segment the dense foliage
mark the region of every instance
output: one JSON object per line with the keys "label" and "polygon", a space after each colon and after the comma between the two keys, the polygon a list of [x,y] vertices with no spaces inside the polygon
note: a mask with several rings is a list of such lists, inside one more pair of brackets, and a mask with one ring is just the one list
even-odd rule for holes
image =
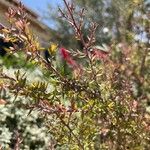
{"label": "dense foliage", "polygon": [[[148,9],[143,11],[137,7],[135,12],[140,14],[134,17],[132,25],[134,30],[138,24],[140,32],[137,36],[141,35],[141,31],[145,36],[144,43],[140,38],[137,42],[132,30],[123,27],[119,27],[120,31],[115,35],[122,34],[112,40],[105,46],[97,36],[98,23],[90,22],[87,27],[85,15],[85,11],[64,0],[65,10],[59,9],[61,16],[72,28],[72,37],[82,44],[82,49],[78,49],[75,45],[68,45],[69,49],[59,46],[53,55],[46,60],[40,54],[42,50],[34,36],[32,36],[23,6],[20,4],[17,9],[10,8],[7,14],[8,19],[12,26],[9,28],[3,28],[1,31],[5,36],[7,40],[14,41],[20,39],[24,45],[20,48],[14,43],[13,48],[7,50],[10,55],[8,58],[8,64],[4,57],[1,63],[0,81],[1,93],[1,99],[0,103],[2,119],[0,127],[1,131],[0,142],[2,146],[17,149],[47,149],[76,150],[81,149],[86,150],[91,149],[96,150],[103,149],[124,150],[128,149],[133,150],[146,150],[150,149],[150,125],[150,118],[147,104],[150,98],[150,73],[149,68],[150,62],[149,41],[150,35],[148,15],[149,13]],[[149,5],[143,5],[142,1],[134,1],[133,5],[144,7]],[[116,11],[120,16],[119,8],[117,7]],[[86,5],[93,6],[90,4],[85,2]],[[114,7],[122,1],[118,1]],[[96,43],[103,46],[95,46]],[[9,73],[11,69],[15,73]],[[102,4],[101,8],[106,8]],[[87,15],[91,15],[90,10]],[[69,40],[66,35],[65,40]],[[129,15],[122,14],[124,17]],[[18,61],[11,62],[13,59]],[[32,70],[36,73],[31,74]],[[125,4],[121,6],[127,7]],[[140,17],[144,15],[144,19]],[[116,25],[116,30],[119,28]],[[92,1],[96,3],[99,1]]]}

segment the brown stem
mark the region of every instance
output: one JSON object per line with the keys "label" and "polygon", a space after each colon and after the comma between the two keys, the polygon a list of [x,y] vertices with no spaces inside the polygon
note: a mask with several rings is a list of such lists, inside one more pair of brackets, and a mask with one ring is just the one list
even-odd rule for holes
{"label": "brown stem", "polygon": [[[88,58],[90,62],[90,66],[93,73],[95,82],[98,88],[99,88],[99,86],[97,80],[96,74],[94,69],[93,67],[93,63],[91,57],[90,59],[90,55],[88,51],[88,50],[91,46],[92,45],[95,34],[95,32],[97,28],[98,25],[97,25],[93,23],[92,26],[91,33],[89,39],[87,43],[86,42],[83,37],[83,36],[80,26],[78,27],[77,23],[76,22],[72,11],[70,7],[69,6],[69,5],[66,0],[63,0],[66,7],[68,11],[70,17],[71,17],[71,24],[74,28],[76,32],[76,33],[79,37],[84,47],[84,49]],[[66,17],[65,17],[68,22],[70,22],[70,21],[68,21]],[[63,14],[62,10],[61,13]]]}
{"label": "brown stem", "polygon": [[67,0],[63,0],[66,7],[71,18],[73,26],[75,29],[76,33],[79,37],[86,50],[87,50],[87,46],[82,34],[82,33],[75,20],[71,9],[70,8],[67,2],[65,1]]}
{"label": "brown stem", "polygon": [[62,80],[60,81],[65,81],[65,78],[52,66],[51,63],[47,63],[47,62],[38,52],[37,55],[39,59],[40,57],[40,59],[47,67],[49,69],[54,73],[56,73],[54,74],[58,76],[56,77],[58,77]]}
{"label": "brown stem", "polygon": [[20,150],[20,145],[22,142],[22,138],[21,140],[20,135],[17,130],[16,135],[16,141],[15,145],[14,150]]}
{"label": "brown stem", "polygon": [[[78,146],[83,150],[84,150],[84,145],[82,145],[80,139],[75,135],[73,131],[68,124],[67,125],[63,119],[59,117],[59,119],[60,119],[62,124],[66,127],[67,127],[70,132],[74,137],[77,141],[78,142]],[[57,116],[59,116],[58,114]]]}

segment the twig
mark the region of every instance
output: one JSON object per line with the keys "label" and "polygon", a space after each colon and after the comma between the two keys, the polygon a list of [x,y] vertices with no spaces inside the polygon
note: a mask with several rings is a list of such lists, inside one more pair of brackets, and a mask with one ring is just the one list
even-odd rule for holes
{"label": "twig", "polygon": [[88,41],[86,42],[83,35],[82,31],[83,21],[83,17],[82,19],[84,10],[83,8],[79,16],[81,18],[79,24],[79,26],[77,23],[74,17],[73,11],[74,9],[73,10],[73,5],[69,6],[69,2],[68,4],[66,0],[63,0],[68,12],[68,14],[70,17],[70,18],[66,16],[62,10],[60,9],[59,8],[61,15],[62,13],[62,17],[64,17],[69,24],[72,24],[70,25],[74,28],[76,36],[79,38],[83,45],[87,55],[88,55],[88,51],[91,46],[92,46],[93,42],[95,42],[95,32],[98,26],[96,23],[92,23],[90,31],[91,31],[90,34],[89,38],[88,36]]}
{"label": "twig", "polygon": [[[97,80],[96,73],[93,66],[93,62],[92,58],[91,58],[89,53],[89,49],[95,41],[95,33],[98,26],[97,24],[92,22],[91,25],[90,34],[88,38],[88,39],[87,43],[83,37],[83,34],[81,28],[83,27],[81,27],[83,23],[82,22],[83,19],[82,18],[81,20],[79,24],[79,26],[77,23],[74,17],[73,10],[74,10],[73,3],[70,7],[66,0],[63,0],[68,12],[68,14],[70,17],[70,18],[66,16],[64,12],[60,9],[59,8],[61,15],[62,13],[62,18],[63,16],[70,25],[71,23],[71,25],[74,29],[75,30],[75,34],[78,36],[84,47],[83,49],[85,50],[87,57],[89,60],[91,69],[93,73],[94,79],[98,89],[99,89],[99,85]],[[81,19],[83,15],[83,9],[81,12],[81,15],[78,16],[81,17]],[[100,91],[99,92],[100,94]]]}
{"label": "twig", "polygon": [[21,144],[23,140],[20,138],[20,135],[18,131],[16,131],[16,141],[15,145],[14,150],[20,150],[20,144]]}
{"label": "twig", "polygon": [[75,134],[68,124],[66,124],[64,120],[60,117],[58,116],[60,115],[56,114],[59,118],[60,119],[62,124],[67,127],[70,132],[74,137],[77,141],[79,146],[82,150],[84,150],[84,145],[82,145],[80,140]]}

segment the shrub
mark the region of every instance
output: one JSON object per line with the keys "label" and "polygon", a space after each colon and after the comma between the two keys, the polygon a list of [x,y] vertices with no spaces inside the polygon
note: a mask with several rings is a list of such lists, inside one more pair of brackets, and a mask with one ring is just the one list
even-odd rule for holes
{"label": "shrub", "polygon": [[[145,102],[148,98],[149,88],[149,84],[148,65],[149,67],[148,45],[142,43],[136,44],[120,43],[119,45],[112,43],[112,45],[103,47],[94,47],[97,24],[92,22],[89,31],[88,40],[85,40],[82,32],[84,16],[84,9],[79,12],[79,19],[77,22],[74,15],[75,7],[64,0],[67,12],[66,14],[60,9],[62,17],[67,20],[74,30],[75,36],[83,45],[83,50],[81,51],[76,49],[68,51],[64,48],[59,48],[55,56],[48,63],[40,54],[40,46],[29,30],[29,24],[25,17],[26,15],[21,4],[17,10],[11,8],[7,15],[13,26],[18,31],[18,36],[15,38],[19,38],[23,41],[24,45],[22,49],[11,49],[10,52],[15,53],[21,51],[25,54],[26,61],[38,67],[41,71],[43,79],[29,80],[31,74],[26,74],[20,69],[11,76],[4,72],[1,72],[1,87],[8,89],[10,93],[14,95],[17,100],[22,103],[18,107],[30,110],[26,123],[32,115],[33,111],[38,111],[42,117],[50,135],[49,145],[49,149],[55,148],[58,149],[96,149],[112,149],[117,150],[132,149],[149,149],[149,116],[145,109]],[[2,30],[6,36],[12,38],[12,30],[6,28]],[[20,134],[22,141],[18,144],[16,141],[16,145],[21,147],[26,140],[26,136],[24,134]],[[145,51],[139,54],[139,46]],[[35,138],[31,136],[30,142],[34,142]],[[36,128],[36,127],[39,120],[32,125]],[[10,141],[11,133],[7,140]],[[66,73],[66,69],[69,69],[68,73]],[[15,122],[23,121],[23,119]],[[14,102],[16,109],[17,105]],[[9,115],[11,112],[9,108]]]}

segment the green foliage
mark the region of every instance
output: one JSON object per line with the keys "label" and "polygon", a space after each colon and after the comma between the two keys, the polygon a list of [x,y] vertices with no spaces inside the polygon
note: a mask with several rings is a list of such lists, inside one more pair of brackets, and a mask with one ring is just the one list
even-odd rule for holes
{"label": "green foliage", "polygon": [[[38,84],[36,81],[40,80],[44,80],[43,75],[40,68],[32,61],[30,62],[26,62],[25,57],[24,58],[22,54],[15,54],[15,56],[10,56],[2,58],[1,60],[1,64],[3,67],[3,72],[13,78],[14,77],[17,79],[15,84],[11,84],[9,88],[5,88],[2,86],[4,83],[2,79],[1,82],[1,96],[0,94],[1,99],[3,99],[8,103],[5,105],[0,105],[0,136],[0,145],[5,149],[13,149],[15,145],[17,139],[16,138],[16,132],[19,132],[19,136],[21,136],[21,141],[23,138],[23,141],[20,147],[20,149],[48,149],[51,136],[48,132],[48,128],[42,123],[44,123],[44,119],[40,114],[38,111],[35,111],[29,115],[29,110],[25,110],[25,106],[28,102],[29,99],[23,96],[21,97],[16,97],[18,96],[19,88],[17,91],[16,86],[21,88],[25,86],[26,82],[31,82]],[[35,97],[33,94],[37,92],[33,89],[30,89],[33,93],[32,92],[33,97]],[[29,76],[27,81],[26,76]],[[40,91],[39,87],[37,90]],[[11,61],[10,62],[10,57],[11,57]],[[22,73],[25,72],[26,74]],[[5,83],[8,84],[8,82]],[[30,88],[32,87],[27,87]]]}
{"label": "green foliage", "polygon": [[[84,8],[78,13],[71,4],[64,0],[66,11],[60,10],[62,17],[73,27],[73,36],[83,44],[83,52],[73,48],[69,53],[64,47],[63,51],[64,56],[59,51],[61,47],[53,58],[48,62],[41,56],[39,51],[41,48],[30,32],[27,21],[24,16],[24,11],[22,5],[18,6],[18,10],[12,9],[8,12],[9,19],[14,26],[15,30],[20,31],[17,38],[21,38],[25,44],[22,49],[24,66],[23,63],[18,64],[23,58],[19,55],[16,70],[12,63],[7,71],[3,65],[0,74],[1,100],[4,104],[0,104],[2,115],[2,123],[0,129],[4,138],[0,138],[1,145],[11,147],[10,143],[14,144],[14,148],[27,149],[40,149],[81,150],[87,150],[91,149],[96,150],[102,149],[123,150],[128,149],[133,150],[150,149],[150,126],[149,128],[150,119],[149,112],[146,111],[146,105],[150,98],[149,79],[149,67],[150,63],[149,54],[149,43],[140,41],[135,42],[132,33],[124,25],[120,28],[122,32],[118,31],[120,35],[121,40],[113,39],[109,45],[104,47],[109,50],[105,51],[99,46],[95,47],[95,35],[97,27],[96,23],[91,22],[89,30],[84,22]],[[130,5],[137,5],[138,2],[141,7],[141,1],[134,1],[134,3],[118,1],[114,0],[110,6],[117,9],[118,16],[122,11],[122,17],[127,21],[131,11],[125,15],[125,10],[119,9],[118,5],[124,8]],[[90,6],[94,9],[95,3],[100,5],[104,10],[105,6],[104,1],[85,1],[86,6]],[[64,65],[59,64],[59,69],[56,64],[64,61],[70,71],[69,75],[62,72]],[[89,39],[84,39],[83,27],[87,32]],[[147,15],[147,12],[144,12],[139,9],[140,15]],[[58,63],[57,54],[61,54],[61,61]],[[1,31],[7,36],[6,29]],[[139,24],[145,31],[145,25]],[[149,31],[147,31],[147,38],[149,41]],[[8,73],[13,67],[13,73]],[[10,27],[10,36],[13,35]],[[17,50],[15,52],[10,50],[10,52],[16,54]],[[89,11],[89,15],[93,14]],[[138,20],[142,19],[139,16]],[[6,137],[6,132],[9,135]],[[14,131],[17,130],[18,134]],[[14,138],[14,142],[11,142]]]}

